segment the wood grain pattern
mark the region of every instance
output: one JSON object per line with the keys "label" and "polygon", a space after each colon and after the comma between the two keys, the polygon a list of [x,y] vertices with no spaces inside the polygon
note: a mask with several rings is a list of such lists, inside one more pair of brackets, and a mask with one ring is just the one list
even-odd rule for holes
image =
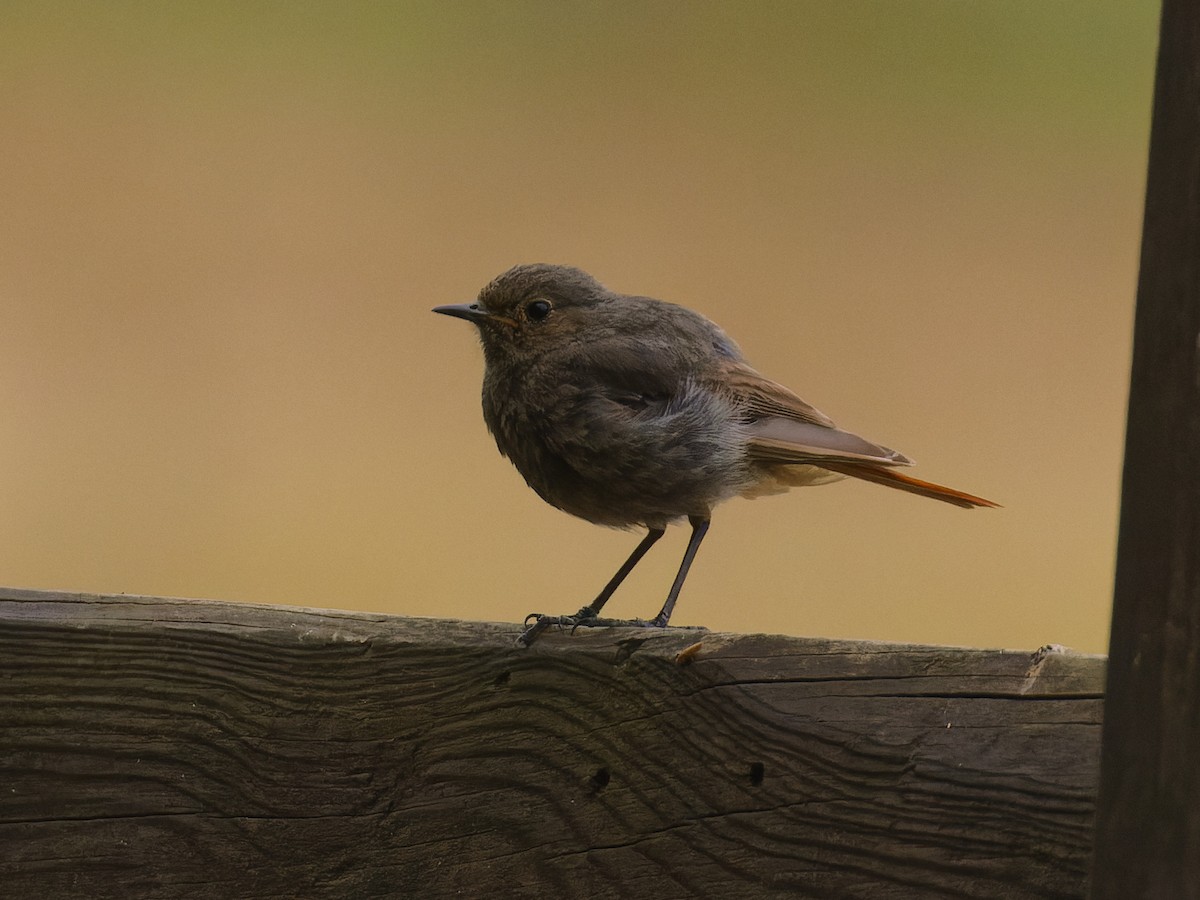
{"label": "wood grain pattern", "polygon": [[0,882],[12,897],[762,897],[1080,897],[1085,893],[1097,775],[1103,659],[1051,650],[1023,653],[763,636],[624,629],[547,635],[529,651],[514,647],[518,626],[196,601],[0,590]]}

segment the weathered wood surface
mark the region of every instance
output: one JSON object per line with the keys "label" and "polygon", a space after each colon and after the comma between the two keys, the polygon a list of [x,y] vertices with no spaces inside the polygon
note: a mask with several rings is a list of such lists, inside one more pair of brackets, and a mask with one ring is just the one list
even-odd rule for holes
{"label": "weathered wood surface", "polygon": [[1161,17],[1134,336],[1110,650],[1109,715],[1104,728],[1094,900],[1137,898],[1200,898],[1200,61],[1200,4],[1194,0],[1164,0]]}
{"label": "weathered wood surface", "polygon": [[[1049,650],[1027,653],[680,631],[549,633],[529,651],[514,647],[517,626],[212,602],[0,590],[0,892],[12,897],[760,897],[1081,897],[1086,891],[1097,777],[1103,658]],[[676,654],[698,640],[702,647],[685,665]]]}

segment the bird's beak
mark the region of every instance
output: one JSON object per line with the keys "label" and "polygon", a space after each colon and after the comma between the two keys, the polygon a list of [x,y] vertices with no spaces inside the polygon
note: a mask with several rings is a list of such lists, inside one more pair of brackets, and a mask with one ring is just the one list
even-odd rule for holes
{"label": "bird's beak", "polygon": [[490,318],[490,314],[476,303],[466,304],[443,305],[433,308],[433,312],[459,318],[478,323]]}
{"label": "bird's beak", "polygon": [[510,328],[516,328],[517,324],[514,320],[505,316],[498,315],[483,308],[477,303],[438,306],[433,308],[433,312],[468,320],[481,327],[495,323],[504,325]]}

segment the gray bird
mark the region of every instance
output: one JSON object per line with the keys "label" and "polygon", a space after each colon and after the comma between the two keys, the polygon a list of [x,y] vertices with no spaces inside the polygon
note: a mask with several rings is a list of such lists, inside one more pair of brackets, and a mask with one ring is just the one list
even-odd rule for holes
{"label": "gray bird", "polygon": [[[747,364],[737,345],[717,325],[689,309],[652,298],[614,293],[579,268],[533,263],[512,268],[484,287],[475,303],[437,307],[432,311],[468,320],[477,326],[485,358],[482,404],[485,421],[499,448],[545,502],[590,522],[607,526],[648,528],[647,534],[594,600],[573,616],[530,615],[519,643],[529,645],[546,627],[616,625],[666,626],[716,505],[734,496],[755,497],[851,476],[968,508],[997,506],[989,500],[902,474],[895,468],[912,464],[906,456],[836,427],[833,421],[780,384],[766,379]],[[660,613],[648,621],[601,619],[598,614],[613,593],[671,522],[687,517],[693,530],[680,566]]]}

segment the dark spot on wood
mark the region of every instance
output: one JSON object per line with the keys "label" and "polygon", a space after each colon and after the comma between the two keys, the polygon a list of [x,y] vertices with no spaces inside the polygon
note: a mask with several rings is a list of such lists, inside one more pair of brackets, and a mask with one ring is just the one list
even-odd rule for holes
{"label": "dark spot on wood", "polygon": [[614,665],[621,665],[628,661],[640,648],[646,641],[646,638],[631,638],[618,642],[617,649],[614,660]]}
{"label": "dark spot on wood", "polygon": [[506,670],[500,673],[493,679],[493,687],[502,687],[507,686],[511,677],[511,673]]}
{"label": "dark spot on wood", "polygon": [[589,780],[590,785],[593,793],[598,793],[604,790],[608,785],[611,779],[611,775],[610,770],[606,767],[599,767]]}
{"label": "dark spot on wood", "polygon": [[749,776],[751,785],[755,786],[759,786],[763,783],[765,769],[764,764],[759,761],[755,761],[750,766]]}

